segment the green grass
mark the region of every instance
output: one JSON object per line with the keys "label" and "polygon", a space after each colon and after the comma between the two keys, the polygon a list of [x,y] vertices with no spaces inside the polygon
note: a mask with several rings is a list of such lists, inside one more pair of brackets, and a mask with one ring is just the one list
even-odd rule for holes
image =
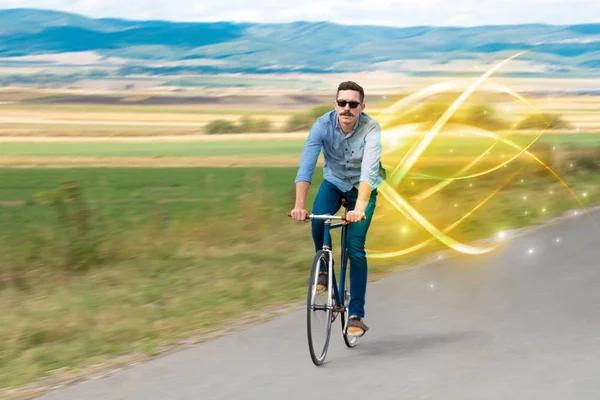
{"label": "green grass", "polygon": [[254,156],[291,155],[298,156],[302,150],[303,142],[295,140],[284,140],[280,141],[238,141],[216,142],[166,143],[38,143],[0,143],[1,154],[9,156],[55,156],[134,157],[145,157],[160,156],[183,157],[232,156]]}
{"label": "green grass", "polygon": [[[24,205],[2,206],[0,216],[0,305],[4,311],[0,317],[0,387],[23,384],[60,367],[76,368],[97,361],[107,361],[116,355],[130,353],[152,354],[163,346],[191,335],[209,331],[227,322],[251,315],[267,305],[288,303],[302,296],[308,252],[297,251],[309,248],[307,226],[292,225],[284,213],[290,205],[294,171],[287,169],[166,169],[121,170],[117,169],[33,170],[6,169],[1,171],[0,202],[25,201]],[[95,216],[93,228],[101,237],[101,261],[86,272],[72,272],[65,260],[70,248],[67,230],[51,207],[34,202],[37,193],[54,190],[65,179],[74,179],[81,184]]]}
{"label": "green grass", "polygon": [[[166,156],[175,157],[242,156],[269,156],[273,155],[290,156],[299,156],[305,141],[295,140],[249,141],[237,140],[224,142],[159,143],[4,143],[0,144],[0,154],[8,156],[41,156],[140,157]],[[440,138],[432,142],[425,155],[437,156],[444,155],[470,155],[485,149],[491,144],[491,140],[470,138],[466,140]],[[559,146],[559,150],[566,148],[585,149],[591,147],[600,147],[600,135],[568,135],[545,135],[540,138],[540,143]],[[534,137],[516,135],[510,139],[522,145],[528,144]],[[494,152],[498,154],[505,152],[510,155],[515,150],[505,145],[500,145]],[[398,153],[409,148],[413,141],[407,141]]]}
{"label": "green grass", "polygon": [[566,146],[575,148],[579,148],[600,147],[600,134],[545,134],[539,139],[545,143],[555,144],[561,146]]}
{"label": "green grass", "polygon": [[[535,141],[530,149],[540,149],[540,147],[555,146],[557,151],[572,149],[588,149],[591,147],[600,147],[600,134],[558,134],[546,133],[536,139],[536,135],[523,135],[519,134],[511,135],[503,135],[508,139],[523,147],[524,147]],[[493,143],[493,139],[468,137],[460,138],[455,138],[441,136],[433,140],[427,149],[425,154],[436,155],[466,155],[470,156],[475,155],[485,150]],[[500,143],[493,152],[499,154],[506,152],[508,154],[516,152],[514,148],[505,144]],[[412,137],[404,140],[403,149],[409,149],[414,142],[423,139],[420,137]]]}
{"label": "green grass", "polygon": [[[295,168],[177,168],[159,169],[77,168],[73,169],[0,169],[0,308],[0,387],[15,387],[60,370],[73,373],[93,364],[109,362],[119,355],[138,354],[146,357],[175,342],[257,314],[265,308],[303,300],[306,275],[311,262],[312,248],[309,225],[293,223],[286,215],[293,203]],[[515,163],[501,173],[452,184],[429,199],[416,203],[412,197],[432,183],[408,180],[397,190],[435,225],[444,228],[469,210],[513,173],[523,167],[523,172],[493,199],[451,233],[455,239],[468,241],[493,235],[496,231],[534,224],[578,205],[553,178],[526,163]],[[377,216],[369,235],[368,248],[392,250],[408,247],[430,237],[404,219],[379,197]],[[62,222],[56,208],[36,202],[40,192],[54,192],[64,180],[74,180],[83,190],[84,204],[91,212],[91,219],[77,217],[70,223]],[[600,174],[574,170],[564,172],[564,177],[577,193],[587,192],[586,205],[600,202]],[[421,252],[388,261],[370,261],[371,277],[390,271],[400,263],[409,263],[429,252],[446,248],[435,242]],[[307,204],[311,205],[323,172],[317,168]],[[68,213],[77,211],[77,202],[62,203]],[[87,231],[78,224],[82,221],[91,224]],[[72,264],[74,259],[88,264]]]}

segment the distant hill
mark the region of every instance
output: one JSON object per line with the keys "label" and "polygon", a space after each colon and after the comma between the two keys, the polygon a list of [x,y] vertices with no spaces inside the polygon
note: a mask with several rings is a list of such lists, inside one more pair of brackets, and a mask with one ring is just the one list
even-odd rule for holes
{"label": "distant hill", "polygon": [[119,19],[94,19],[71,13],[32,9],[0,9],[0,57],[6,57],[84,51],[93,51],[101,55],[132,59],[176,61],[202,59],[219,60],[212,65],[194,66],[156,67],[139,63],[130,65],[131,72],[167,73],[175,68],[198,72],[212,73],[225,72],[327,72],[367,70],[374,68],[400,68],[394,62],[412,60],[433,60],[437,63],[444,63],[454,60],[480,60],[499,59],[520,50],[535,49],[521,58],[549,64],[551,73],[566,73],[577,70],[598,71],[600,62],[600,24],[588,24],[568,26],[554,26],[537,24],[475,27],[471,28],[429,27],[398,28],[375,26],[349,26],[323,22],[300,22],[279,24],[233,23],[187,23],[163,21],[134,21]]}

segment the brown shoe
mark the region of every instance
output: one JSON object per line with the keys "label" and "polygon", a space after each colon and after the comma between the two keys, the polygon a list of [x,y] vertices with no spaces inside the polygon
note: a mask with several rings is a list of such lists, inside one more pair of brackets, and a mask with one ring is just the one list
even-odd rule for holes
{"label": "brown shoe", "polygon": [[326,272],[321,272],[318,277],[317,281],[316,294],[320,294],[324,292],[327,289],[328,285],[328,276]]}
{"label": "brown shoe", "polygon": [[367,326],[361,318],[357,316],[350,316],[348,320],[347,329],[347,335],[353,337],[360,337],[364,335],[369,328]]}

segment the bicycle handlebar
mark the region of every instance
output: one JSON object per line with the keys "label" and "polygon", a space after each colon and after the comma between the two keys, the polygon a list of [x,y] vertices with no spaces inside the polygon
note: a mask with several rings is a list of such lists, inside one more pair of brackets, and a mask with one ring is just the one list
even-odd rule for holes
{"label": "bicycle handlebar", "polygon": [[[323,214],[323,215],[308,214],[305,220],[306,221],[313,219],[320,219],[325,220],[330,219],[337,220],[341,220],[345,222],[348,222],[345,216],[339,216]],[[287,213],[288,217],[291,217],[291,213],[289,212]],[[362,220],[366,220],[366,216],[363,215]]]}

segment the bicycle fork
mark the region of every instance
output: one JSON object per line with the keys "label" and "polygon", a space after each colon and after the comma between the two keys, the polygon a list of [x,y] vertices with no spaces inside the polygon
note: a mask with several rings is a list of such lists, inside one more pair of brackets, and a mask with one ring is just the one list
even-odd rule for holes
{"label": "bicycle fork", "polygon": [[328,255],[328,292],[327,308],[336,312],[342,312],[347,311],[345,308],[345,299],[344,280],[347,254],[345,246],[346,240],[347,228],[347,224],[341,224],[334,227],[342,227],[342,240],[341,261],[342,261],[340,277],[340,286],[338,289],[335,277],[335,273],[333,265],[333,255],[330,237],[331,228],[331,220],[327,219],[325,222],[323,252]]}

